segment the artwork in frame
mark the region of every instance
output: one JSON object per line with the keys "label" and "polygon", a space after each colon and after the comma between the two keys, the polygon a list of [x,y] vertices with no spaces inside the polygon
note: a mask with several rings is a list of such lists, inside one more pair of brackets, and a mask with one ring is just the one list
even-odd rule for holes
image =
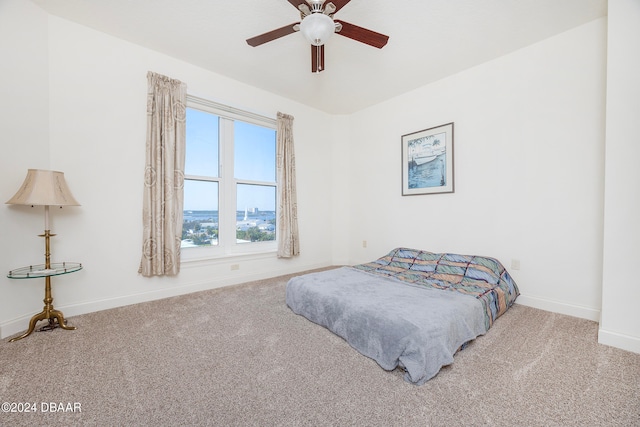
{"label": "artwork in frame", "polygon": [[443,125],[423,130],[402,136],[402,196],[444,193],[454,193],[453,139],[454,135],[454,122]]}

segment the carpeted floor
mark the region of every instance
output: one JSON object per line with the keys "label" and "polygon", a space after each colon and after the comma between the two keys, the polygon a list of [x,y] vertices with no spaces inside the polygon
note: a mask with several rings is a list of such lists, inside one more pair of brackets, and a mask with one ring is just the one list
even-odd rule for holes
{"label": "carpeted floor", "polygon": [[30,413],[7,413],[5,403],[0,418],[1,426],[74,425],[116,426],[177,426],[181,425],[242,426],[326,426],[640,426],[640,355],[597,344],[597,323],[547,312],[515,304],[488,332],[455,356],[455,362],[421,387],[404,382],[401,371],[386,372],[372,360],[360,355],[339,337],[291,312],[285,303],[285,286],[289,276],[282,277],[73,317],[68,320],[78,330],[38,332],[18,342],[0,341],[0,402],[17,403],[11,409],[36,409]]}

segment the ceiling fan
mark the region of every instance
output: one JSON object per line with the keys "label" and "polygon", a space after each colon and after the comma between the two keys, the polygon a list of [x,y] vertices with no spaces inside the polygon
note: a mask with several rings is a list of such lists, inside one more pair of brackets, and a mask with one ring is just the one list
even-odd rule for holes
{"label": "ceiling fan", "polygon": [[312,72],[320,72],[324,70],[324,45],[327,40],[334,32],[344,36],[377,48],[383,48],[390,37],[340,20],[334,20],[332,16],[351,0],[332,0],[325,4],[325,0],[286,0],[300,11],[301,22],[288,25],[254,37],[246,40],[249,45],[255,47],[295,32],[300,31],[311,44],[311,52]]}

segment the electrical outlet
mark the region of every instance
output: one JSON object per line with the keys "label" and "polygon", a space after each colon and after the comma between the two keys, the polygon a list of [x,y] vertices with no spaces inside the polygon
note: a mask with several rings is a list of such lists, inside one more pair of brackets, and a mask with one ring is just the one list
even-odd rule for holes
{"label": "electrical outlet", "polygon": [[367,241],[365,240],[362,241],[362,246],[363,248],[367,248]]}
{"label": "electrical outlet", "polygon": [[511,269],[514,270],[519,270],[520,268],[520,260],[518,259],[512,259],[511,262]]}
{"label": "electrical outlet", "polygon": [[239,270],[240,268],[239,264],[232,264],[230,267],[231,270]]}

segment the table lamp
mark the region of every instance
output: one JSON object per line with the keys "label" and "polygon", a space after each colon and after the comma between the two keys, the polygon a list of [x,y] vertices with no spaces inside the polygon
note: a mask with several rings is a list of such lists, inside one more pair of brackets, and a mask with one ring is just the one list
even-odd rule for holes
{"label": "table lamp", "polygon": [[51,293],[50,277],[57,270],[51,269],[50,252],[50,237],[56,236],[50,232],[49,217],[49,206],[80,206],[72,195],[65,181],[63,172],[34,169],[29,169],[23,184],[14,196],[5,203],[9,204],[39,206],[44,206],[45,214],[45,227],[44,234],[39,236],[45,238],[45,260],[44,269],[36,271],[41,277],[45,277],[46,281],[44,305],[43,311],[31,319],[29,331],[21,336],[10,341],[22,338],[30,334],[39,320],[49,320],[50,326],[54,326],[54,319],[58,320],[58,326],[64,329],[75,329],[75,327],[67,326],[62,313],[57,310],[53,309]]}

